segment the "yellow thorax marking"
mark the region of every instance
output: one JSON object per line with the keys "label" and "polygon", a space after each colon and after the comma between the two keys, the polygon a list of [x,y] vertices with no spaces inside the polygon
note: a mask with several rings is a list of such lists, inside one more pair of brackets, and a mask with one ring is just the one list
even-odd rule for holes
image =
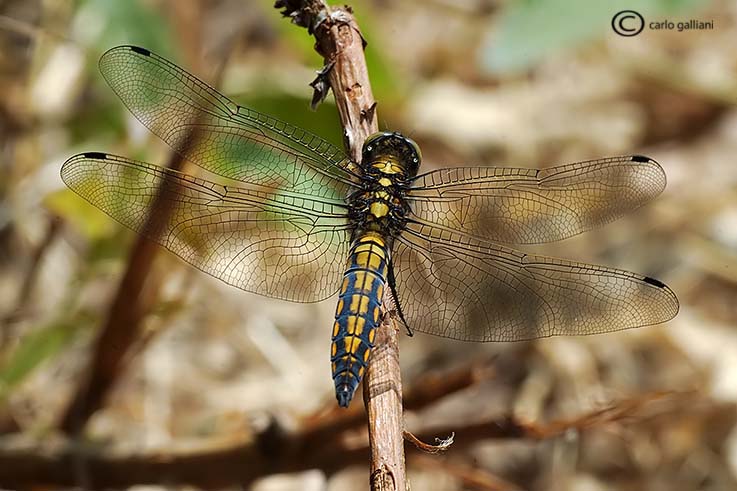
{"label": "yellow thorax marking", "polygon": [[371,202],[369,209],[370,214],[376,218],[381,218],[385,216],[389,213],[389,208],[387,204],[383,202]]}
{"label": "yellow thorax marking", "polygon": [[386,200],[384,201],[374,201],[370,204],[369,208],[369,212],[376,218],[380,218],[388,215],[389,211],[389,207],[385,201],[390,199],[389,193],[385,191],[378,191],[373,193],[373,199],[378,200]]}
{"label": "yellow thorax marking", "polygon": [[403,169],[401,165],[395,158],[388,156],[383,156],[378,160],[372,163],[372,167],[376,168],[381,172],[385,174],[393,174],[402,173]]}
{"label": "yellow thorax marking", "polygon": [[392,185],[392,181],[388,178],[386,177],[382,177],[379,181],[378,180],[379,184],[385,187],[388,187]]}

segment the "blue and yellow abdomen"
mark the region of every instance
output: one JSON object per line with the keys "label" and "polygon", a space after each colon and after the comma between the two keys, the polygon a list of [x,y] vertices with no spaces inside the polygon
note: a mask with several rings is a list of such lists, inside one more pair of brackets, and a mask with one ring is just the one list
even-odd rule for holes
{"label": "blue and yellow abdomen", "polygon": [[365,232],[354,241],[351,248],[346,271],[344,275],[336,311],[332,340],[331,353],[332,371],[339,405],[344,407],[348,406],[368,364],[376,329],[380,322],[382,301],[388,270],[388,252],[385,240],[377,232]]}

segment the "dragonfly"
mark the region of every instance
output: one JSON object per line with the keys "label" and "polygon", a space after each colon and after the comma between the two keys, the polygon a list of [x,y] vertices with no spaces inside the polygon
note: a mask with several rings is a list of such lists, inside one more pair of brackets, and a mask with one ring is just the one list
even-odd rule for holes
{"label": "dragonfly", "polygon": [[556,335],[583,335],[603,333],[666,322],[679,312],[677,296],[660,280],[626,271],[522,252],[508,246],[562,240],[614,220],[656,197],[666,186],[666,175],[656,160],[640,155],[605,158],[540,169],[496,167],[446,168],[420,173],[421,151],[415,142],[397,132],[378,132],[365,141],[360,162],[352,161],[341,149],[314,134],[238,104],[173,63],[141,47],[120,46],[107,51],[100,59],[100,71],[115,93],[141,123],[205,173],[205,178],[103,152],[85,152],[69,158],[61,167],[61,177],[68,187],[122,224],[156,242],[200,270],[244,291],[293,302],[318,302],[338,294],[330,358],[338,405],[347,408],[369,363],[377,328],[391,298],[395,317],[410,330],[458,340],[477,342],[521,341]]}

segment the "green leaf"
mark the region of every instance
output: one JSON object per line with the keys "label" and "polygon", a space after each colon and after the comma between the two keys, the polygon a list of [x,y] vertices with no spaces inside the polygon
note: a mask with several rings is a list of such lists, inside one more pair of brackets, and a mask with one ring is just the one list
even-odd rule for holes
{"label": "green leaf", "polygon": [[44,204],[56,214],[62,217],[68,222],[72,223],[75,228],[81,231],[88,240],[99,240],[108,237],[118,230],[118,227],[112,219],[69,189],[63,189],[49,195],[45,198]]}
{"label": "green leaf", "polygon": [[151,2],[146,2],[139,0],[124,1],[114,0],[84,0],[81,4],[81,8],[86,9],[87,17],[92,21],[102,23],[105,27],[101,34],[98,45],[105,49],[119,44],[131,44],[143,46],[170,59],[174,53],[172,42],[172,32],[165,16],[151,6]]}
{"label": "green leaf", "polygon": [[78,324],[67,321],[60,321],[32,332],[23,338],[18,346],[0,366],[0,401],[4,400],[8,395],[11,389],[15,387],[20,383],[36,368],[45,361],[58,353],[72,340]]}

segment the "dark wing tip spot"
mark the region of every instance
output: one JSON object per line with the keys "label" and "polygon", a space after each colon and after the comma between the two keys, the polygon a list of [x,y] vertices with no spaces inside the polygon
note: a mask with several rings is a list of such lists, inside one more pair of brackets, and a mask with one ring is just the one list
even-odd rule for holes
{"label": "dark wing tip spot", "polygon": [[632,161],[646,163],[650,162],[653,160],[648,157],[641,155],[634,155],[631,157]]}
{"label": "dark wing tip spot", "polygon": [[94,159],[105,159],[107,158],[107,154],[102,152],[87,152],[83,154],[85,158]]}
{"label": "dark wing tip spot", "polygon": [[655,286],[659,288],[666,288],[666,285],[660,281],[654,278],[645,276],[647,277],[644,277],[644,281],[649,284]]}
{"label": "dark wing tip spot", "polygon": [[130,46],[130,49],[135,52],[144,56],[150,56],[151,52],[147,49],[135,46]]}

